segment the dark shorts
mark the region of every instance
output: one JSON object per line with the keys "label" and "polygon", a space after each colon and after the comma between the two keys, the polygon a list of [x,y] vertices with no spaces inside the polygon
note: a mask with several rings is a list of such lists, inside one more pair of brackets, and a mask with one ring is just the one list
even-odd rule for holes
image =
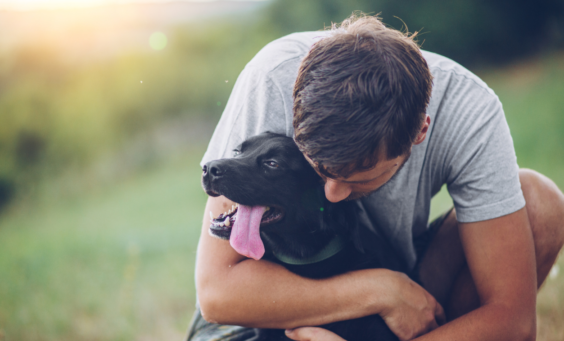
{"label": "dark shorts", "polygon": [[[197,306],[190,326],[188,332],[187,341],[252,341],[258,339],[258,334],[256,329],[237,326],[221,325],[210,323],[204,320],[200,311],[199,306]],[[418,277],[419,263],[426,251],[429,245],[446,218],[452,210],[451,209],[430,223],[428,229],[421,235],[414,239],[414,244],[418,261],[413,272],[413,277]]]}

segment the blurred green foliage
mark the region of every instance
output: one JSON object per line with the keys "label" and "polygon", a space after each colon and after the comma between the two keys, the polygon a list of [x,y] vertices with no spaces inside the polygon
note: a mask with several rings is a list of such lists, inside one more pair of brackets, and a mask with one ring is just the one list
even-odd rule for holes
{"label": "blurred green foliage", "polygon": [[385,22],[400,29],[406,23],[411,31],[422,30],[421,40],[425,40],[424,48],[447,55],[468,66],[505,61],[563,45],[564,37],[564,0],[511,1],[459,0],[447,2],[435,0],[277,0],[244,15],[204,20],[177,27],[170,34],[165,50],[148,52],[129,50],[104,58],[87,58],[81,61],[68,61],[65,51],[46,43],[22,44],[17,49],[0,51],[0,208],[19,192],[24,192],[39,179],[57,174],[66,169],[83,168],[99,157],[134,137],[145,133],[161,122],[178,117],[216,121],[224,107],[235,79],[244,66],[260,48],[273,39],[295,31],[321,29],[333,22],[340,22],[356,9],[373,14],[381,12]]}
{"label": "blurred green foliage", "polygon": [[93,159],[166,120],[181,116],[187,118],[217,120],[224,107],[235,79],[246,63],[271,37],[255,31],[255,25],[241,20],[226,20],[209,23],[197,23],[176,28],[170,35],[168,47],[162,51],[146,53],[138,52],[123,53],[111,58],[74,63],[65,62],[65,52],[48,46],[26,46],[2,55],[0,75],[0,207],[16,189],[23,190],[39,178],[56,174],[69,167],[79,168],[88,165]]}

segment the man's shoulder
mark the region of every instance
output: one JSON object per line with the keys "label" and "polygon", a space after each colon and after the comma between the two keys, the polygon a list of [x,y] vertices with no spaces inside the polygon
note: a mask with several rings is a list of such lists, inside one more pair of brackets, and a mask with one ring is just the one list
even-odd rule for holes
{"label": "man's shoulder", "polygon": [[495,96],[494,92],[487,86],[487,84],[476,75],[461,65],[449,58],[429,51],[422,50],[423,57],[424,57],[433,76],[434,87],[446,87],[454,85],[453,83],[463,83],[467,86],[471,86],[479,91],[483,91]]}
{"label": "man's shoulder", "polygon": [[301,61],[309,51],[311,47],[314,43],[328,34],[326,31],[312,31],[310,32],[301,32],[293,33],[275,40],[264,46],[246,66],[247,69],[251,69],[258,70],[263,73],[268,73],[276,71],[284,71],[287,67],[295,68]]}

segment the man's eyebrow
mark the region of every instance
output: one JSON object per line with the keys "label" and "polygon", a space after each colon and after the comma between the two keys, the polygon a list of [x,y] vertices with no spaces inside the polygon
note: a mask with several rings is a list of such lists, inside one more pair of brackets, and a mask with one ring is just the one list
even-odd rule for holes
{"label": "man's eyebrow", "polygon": [[396,163],[391,167],[386,170],[377,176],[371,179],[363,180],[349,181],[343,180],[339,180],[340,182],[353,184],[357,183],[361,183],[370,182],[377,179],[382,176],[393,168],[397,166],[398,164]]}

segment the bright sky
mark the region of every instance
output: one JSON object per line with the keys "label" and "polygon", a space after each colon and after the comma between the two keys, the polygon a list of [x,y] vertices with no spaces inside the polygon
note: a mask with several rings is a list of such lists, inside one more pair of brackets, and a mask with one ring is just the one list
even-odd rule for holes
{"label": "bright sky", "polygon": [[[0,0],[0,9],[9,10],[25,10],[48,9],[58,9],[73,8],[88,7],[104,5],[108,5],[132,3],[146,3],[171,2],[171,0]],[[215,1],[213,0],[182,0],[185,1]]]}

